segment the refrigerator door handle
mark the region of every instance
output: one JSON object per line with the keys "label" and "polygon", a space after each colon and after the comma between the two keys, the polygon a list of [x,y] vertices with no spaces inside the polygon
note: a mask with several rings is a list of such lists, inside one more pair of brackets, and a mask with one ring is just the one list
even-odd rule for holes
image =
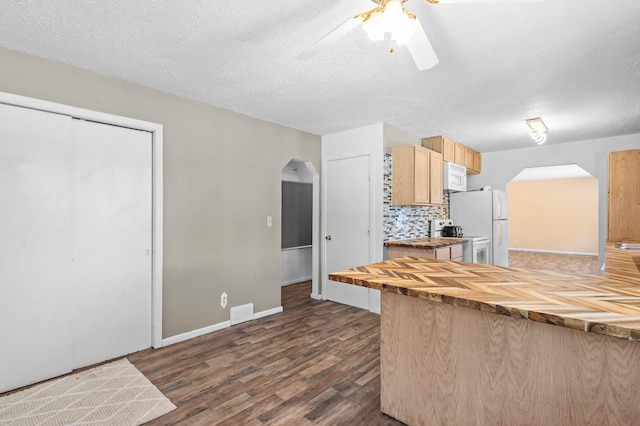
{"label": "refrigerator door handle", "polygon": [[503,236],[502,223],[498,222],[499,237],[498,246],[502,246],[503,238]]}

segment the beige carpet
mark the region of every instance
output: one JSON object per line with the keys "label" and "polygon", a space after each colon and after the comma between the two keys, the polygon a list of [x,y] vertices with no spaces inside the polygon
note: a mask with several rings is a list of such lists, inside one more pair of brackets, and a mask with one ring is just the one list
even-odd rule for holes
{"label": "beige carpet", "polygon": [[0,398],[0,425],[138,425],[151,420],[169,412],[176,408],[152,383],[125,358],[114,362],[44,382],[32,387]]}

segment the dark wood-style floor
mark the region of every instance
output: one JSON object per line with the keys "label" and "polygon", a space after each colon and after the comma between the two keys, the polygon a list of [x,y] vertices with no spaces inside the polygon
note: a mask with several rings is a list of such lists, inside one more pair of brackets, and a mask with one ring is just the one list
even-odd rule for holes
{"label": "dark wood-style floor", "polygon": [[177,406],[176,410],[149,423],[153,425],[187,424],[192,425],[301,425],[310,424],[333,425],[399,425],[403,424],[380,412],[379,341],[380,319],[377,314],[327,301],[317,301],[310,298],[311,284],[307,282],[282,288],[282,313],[245,323],[156,350],[150,349],[128,356],[129,360]]}

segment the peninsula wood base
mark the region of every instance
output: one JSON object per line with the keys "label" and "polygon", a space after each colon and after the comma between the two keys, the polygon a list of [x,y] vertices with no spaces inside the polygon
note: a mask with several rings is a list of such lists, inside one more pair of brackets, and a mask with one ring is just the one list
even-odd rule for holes
{"label": "peninsula wood base", "polygon": [[383,412],[410,425],[459,425],[500,424],[565,425],[640,424],[640,343],[466,308],[382,291],[381,338],[381,408]]}

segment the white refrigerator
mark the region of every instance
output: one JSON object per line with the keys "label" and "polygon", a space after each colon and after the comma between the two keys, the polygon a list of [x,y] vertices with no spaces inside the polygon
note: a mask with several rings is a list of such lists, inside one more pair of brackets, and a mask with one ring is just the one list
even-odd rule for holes
{"label": "white refrigerator", "polygon": [[461,226],[463,230],[463,235],[476,236],[487,236],[490,240],[489,260],[491,264],[499,266],[508,266],[508,217],[506,192],[499,190],[459,192],[450,193],[450,216],[455,225]]}

